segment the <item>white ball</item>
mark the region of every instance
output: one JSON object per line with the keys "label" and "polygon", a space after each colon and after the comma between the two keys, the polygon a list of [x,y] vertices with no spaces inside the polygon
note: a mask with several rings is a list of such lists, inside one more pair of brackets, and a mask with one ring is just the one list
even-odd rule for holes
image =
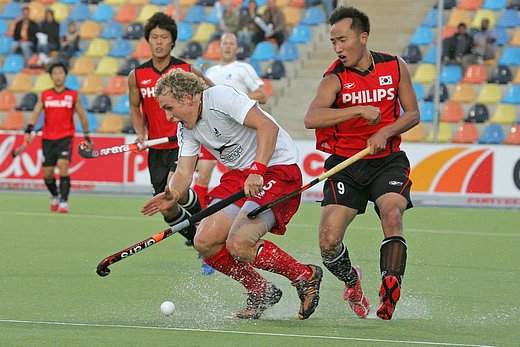
{"label": "white ball", "polygon": [[175,310],[175,305],[170,301],[165,301],[160,305],[160,309],[161,313],[168,316],[173,314]]}

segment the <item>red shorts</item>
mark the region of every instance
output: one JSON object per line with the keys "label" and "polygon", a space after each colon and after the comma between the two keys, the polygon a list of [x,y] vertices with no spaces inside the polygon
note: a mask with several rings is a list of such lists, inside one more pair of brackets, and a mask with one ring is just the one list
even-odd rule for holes
{"label": "red shorts", "polygon": [[[298,189],[302,186],[302,177],[301,172],[297,164],[291,165],[277,165],[268,167],[264,179],[263,193],[258,194],[250,198],[244,198],[236,202],[235,205],[242,207],[246,200],[256,201],[259,205],[263,205],[280,198]],[[208,193],[209,201],[215,198],[223,199],[235,193],[244,186],[245,181],[249,175],[248,170],[232,170],[223,174],[220,181],[220,184]],[[297,196],[277,205],[272,208],[276,221],[270,232],[274,234],[283,235],[286,230],[286,226],[300,205],[301,195]]]}
{"label": "red shorts", "polygon": [[199,160],[210,160],[214,161],[217,159],[203,146],[201,146],[201,151],[199,155]]}

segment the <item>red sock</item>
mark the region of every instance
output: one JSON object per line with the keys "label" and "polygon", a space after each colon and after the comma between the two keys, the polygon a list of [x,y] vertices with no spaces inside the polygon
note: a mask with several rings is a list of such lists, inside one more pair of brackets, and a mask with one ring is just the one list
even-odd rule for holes
{"label": "red sock", "polygon": [[251,264],[238,261],[231,256],[225,245],[224,245],[220,251],[215,256],[203,260],[209,265],[220,272],[232,278],[240,283],[250,292],[259,293],[263,293],[267,285],[267,281],[255,270]]}
{"label": "red sock", "polygon": [[273,243],[269,241],[265,240],[262,248],[253,263],[253,267],[282,275],[288,278],[289,280],[294,281],[302,277],[311,278],[312,272],[308,266],[297,261],[291,256]]}
{"label": "red sock", "polygon": [[200,202],[203,209],[207,207],[207,201],[208,187],[204,187],[197,184],[196,183],[193,187],[193,189],[196,193],[198,197]]}

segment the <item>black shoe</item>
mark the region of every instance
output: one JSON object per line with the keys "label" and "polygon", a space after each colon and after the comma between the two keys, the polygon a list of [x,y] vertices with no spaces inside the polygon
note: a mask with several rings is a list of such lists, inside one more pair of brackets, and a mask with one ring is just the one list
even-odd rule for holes
{"label": "black shoe", "polygon": [[258,294],[250,293],[248,295],[247,302],[247,306],[240,311],[232,313],[234,318],[245,319],[259,319],[263,312],[267,309],[279,302],[282,296],[282,291],[272,284],[270,282],[267,287],[265,292],[259,295]]}

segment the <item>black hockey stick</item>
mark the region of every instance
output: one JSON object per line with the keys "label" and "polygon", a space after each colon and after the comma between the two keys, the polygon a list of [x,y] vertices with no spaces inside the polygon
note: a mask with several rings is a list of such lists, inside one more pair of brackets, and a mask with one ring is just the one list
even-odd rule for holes
{"label": "black hockey stick", "polygon": [[104,277],[110,274],[109,266],[119,261],[137,253],[163,240],[177,232],[190,226],[196,223],[229,205],[245,197],[245,192],[242,190],[218,202],[195,214],[182,222],[160,232],[138,243],[119,252],[109,256],[100,262],[97,267],[96,272],[99,276]]}
{"label": "black hockey stick", "polygon": [[13,158],[14,158],[21,154],[25,148],[29,145],[29,142],[25,140],[21,146],[17,148],[12,150],[11,154]]}
{"label": "black hockey stick", "polygon": [[342,170],[353,163],[360,159],[369,154],[370,148],[368,147],[349,158],[340,163],[331,169],[325,172],[321,175],[315,179],[292,192],[276,200],[274,200],[266,204],[260,206],[254,209],[247,214],[248,218],[253,219],[257,217],[261,213],[271,208],[276,205],[294,197],[300,194],[318,183]]}
{"label": "black hockey stick", "polygon": [[110,147],[103,148],[99,150],[93,150],[87,142],[83,141],[78,145],[78,152],[81,157],[89,159],[94,158],[115,154],[124,153],[124,152],[133,151],[148,147],[153,147],[153,146],[177,140],[177,136],[172,136],[170,137],[165,137],[152,140],[148,140],[143,142],[142,144],[138,143],[134,143],[121,145]]}

